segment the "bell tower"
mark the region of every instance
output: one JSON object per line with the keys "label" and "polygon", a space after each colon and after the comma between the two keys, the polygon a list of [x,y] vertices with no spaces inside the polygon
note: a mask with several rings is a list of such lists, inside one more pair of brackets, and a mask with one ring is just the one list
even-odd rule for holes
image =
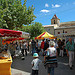
{"label": "bell tower", "polygon": [[56,13],[51,20],[51,24],[56,24],[60,25],[60,20],[56,15]]}

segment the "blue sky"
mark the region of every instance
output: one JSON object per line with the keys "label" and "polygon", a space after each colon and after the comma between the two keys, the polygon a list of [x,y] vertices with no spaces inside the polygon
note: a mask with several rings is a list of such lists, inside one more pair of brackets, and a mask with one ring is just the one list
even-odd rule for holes
{"label": "blue sky", "polygon": [[[42,25],[50,25],[51,24],[51,20],[55,13],[60,20],[60,22],[66,22],[71,21],[75,21],[75,0],[27,0],[26,6],[28,7],[33,5],[34,9],[35,7],[34,13],[37,18],[33,21],[36,22],[42,23]],[[24,1],[25,0],[22,0],[22,5]]]}

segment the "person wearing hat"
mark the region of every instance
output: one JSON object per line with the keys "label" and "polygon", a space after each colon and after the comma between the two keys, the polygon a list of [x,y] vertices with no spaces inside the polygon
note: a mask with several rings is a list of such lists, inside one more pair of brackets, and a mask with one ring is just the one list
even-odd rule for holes
{"label": "person wearing hat", "polygon": [[43,62],[37,57],[39,57],[37,53],[35,53],[34,52],[33,57],[34,58],[31,63],[32,65],[32,75],[38,75],[39,65],[39,63]]}

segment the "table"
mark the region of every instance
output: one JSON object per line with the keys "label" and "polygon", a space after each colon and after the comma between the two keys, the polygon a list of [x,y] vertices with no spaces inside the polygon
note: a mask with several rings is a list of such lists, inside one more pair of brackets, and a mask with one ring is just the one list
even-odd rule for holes
{"label": "table", "polygon": [[0,59],[0,75],[11,75],[11,69],[12,59],[10,55],[10,58],[2,59]]}

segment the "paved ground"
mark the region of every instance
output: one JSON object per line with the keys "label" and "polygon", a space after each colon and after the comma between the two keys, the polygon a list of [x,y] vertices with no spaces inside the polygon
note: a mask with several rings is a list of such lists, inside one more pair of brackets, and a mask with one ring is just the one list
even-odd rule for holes
{"label": "paved ground", "polygon": [[[33,58],[30,54],[26,57],[25,55],[25,60],[21,60],[21,59],[22,58],[18,57],[13,60],[12,67],[12,71],[11,69],[12,75],[31,75],[31,62]],[[60,57],[56,58],[58,59],[58,66],[59,67],[55,68],[55,75],[75,75],[75,63],[73,69],[74,70],[70,70],[68,64],[68,60],[67,56],[63,57],[64,58]],[[43,65],[44,64],[40,64],[39,69],[39,75],[47,75],[47,71]],[[43,60],[43,56],[40,55],[39,59],[40,58],[42,60]],[[75,62],[75,61],[73,62],[74,64]]]}

